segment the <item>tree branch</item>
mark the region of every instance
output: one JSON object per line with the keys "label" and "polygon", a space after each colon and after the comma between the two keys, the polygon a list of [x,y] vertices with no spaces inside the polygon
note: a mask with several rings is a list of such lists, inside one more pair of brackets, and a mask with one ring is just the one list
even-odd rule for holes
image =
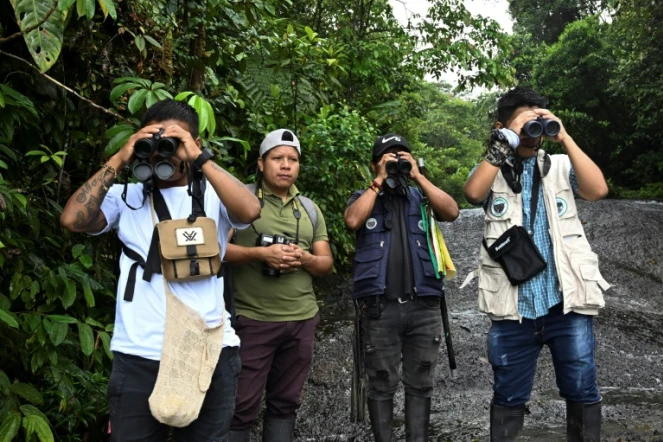
{"label": "tree branch", "polygon": [[82,96],[67,86],[58,81],[52,77],[42,72],[35,66],[26,60],[15,55],[0,50],[0,54],[14,59],[27,65],[39,73],[39,75],[55,84],[61,88],[72,94],[81,100],[84,101],[93,107],[107,114],[133,125],[132,121],[109,109],[105,108]]}
{"label": "tree branch", "polygon": [[42,20],[36,24],[22,31],[17,32],[9,36],[4,38],[0,38],[0,45],[28,33],[44,24],[53,13],[55,11],[59,1],[55,1],[50,9]]}

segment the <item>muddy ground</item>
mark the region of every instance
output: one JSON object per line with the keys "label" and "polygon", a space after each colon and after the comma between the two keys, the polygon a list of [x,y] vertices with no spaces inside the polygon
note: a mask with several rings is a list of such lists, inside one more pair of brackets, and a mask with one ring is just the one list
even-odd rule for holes
{"label": "muddy ground", "polygon": [[[603,441],[663,441],[663,203],[607,200],[593,203],[579,201],[578,206],[587,236],[595,252],[599,254],[602,274],[613,286],[606,294],[606,305],[596,320],[598,380],[603,400]],[[440,349],[431,419],[431,441],[488,441],[488,406],[492,395],[492,370],[486,358],[486,337],[490,321],[477,311],[476,280],[462,291],[458,289],[464,278],[476,265],[482,227],[482,210],[464,210],[457,222],[443,225],[444,234],[458,272],[457,278],[446,285],[453,339],[458,367],[455,378],[451,379],[445,345]],[[350,395],[352,360],[351,344],[353,312],[350,299],[351,285],[348,281],[336,276],[320,281],[320,304],[323,321],[318,332],[312,372],[304,393],[304,402],[298,420],[296,434],[298,441],[373,441],[368,423],[351,423],[350,418]],[[540,358],[523,440],[548,442],[565,440],[565,404],[558,395],[549,351],[544,349]],[[401,386],[395,402],[396,440],[404,440],[403,409],[403,392]]]}

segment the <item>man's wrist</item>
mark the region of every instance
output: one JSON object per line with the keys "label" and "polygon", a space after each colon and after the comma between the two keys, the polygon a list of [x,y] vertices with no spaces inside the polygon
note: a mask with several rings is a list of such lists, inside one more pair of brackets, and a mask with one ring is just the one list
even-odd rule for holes
{"label": "man's wrist", "polygon": [[576,146],[575,142],[574,141],[571,137],[571,136],[567,134],[562,138],[559,142],[566,151],[570,147]]}
{"label": "man's wrist", "polygon": [[508,157],[511,152],[511,148],[509,144],[505,141],[492,140],[491,144],[485,157],[486,161],[492,165],[496,167],[501,167],[506,161]]}
{"label": "man's wrist", "polygon": [[313,255],[309,252],[305,250],[304,250],[300,259],[301,267],[303,268],[307,266],[312,263]]}
{"label": "man's wrist", "polygon": [[116,153],[116,154],[109,158],[107,162],[105,163],[112,167],[119,173],[128,163],[128,160],[126,163],[125,161],[120,155],[120,153]]}

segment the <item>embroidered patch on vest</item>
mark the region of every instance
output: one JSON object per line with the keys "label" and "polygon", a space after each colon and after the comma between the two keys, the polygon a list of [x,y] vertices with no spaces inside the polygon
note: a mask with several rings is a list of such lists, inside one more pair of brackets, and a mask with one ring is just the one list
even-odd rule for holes
{"label": "embroidered patch on vest", "polygon": [[559,217],[563,216],[567,211],[568,209],[568,203],[564,199],[560,197],[556,197],[556,202],[558,214]]}
{"label": "embroidered patch on vest", "polygon": [[508,201],[502,197],[498,197],[493,199],[490,209],[491,214],[496,217],[501,217],[507,212],[508,208]]}
{"label": "embroidered patch on vest", "polygon": [[366,228],[370,230],[374,229],[377,225],[377,220],[374,218],[369,218],[366,222],[365,224]]}
{"label": "embroidered patch on vest", "polygon": [[419,220],[418,225],[418,226],[421,231],[425,231],[424,230],[423,220]]}

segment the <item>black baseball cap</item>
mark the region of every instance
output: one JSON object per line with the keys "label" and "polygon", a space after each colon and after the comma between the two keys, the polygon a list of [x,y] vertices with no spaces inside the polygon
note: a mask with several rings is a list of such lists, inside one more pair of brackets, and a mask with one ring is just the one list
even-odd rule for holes
{"label": "black baseball cap", "polygon": [[393,147],[397,146],[401,147],[403,151],[411,152],[410,148],[405,138],[397,134],[391,133],[384,135],[377,137],[373,147],[373,160],[375,161],[380,158],[385,151]]}

